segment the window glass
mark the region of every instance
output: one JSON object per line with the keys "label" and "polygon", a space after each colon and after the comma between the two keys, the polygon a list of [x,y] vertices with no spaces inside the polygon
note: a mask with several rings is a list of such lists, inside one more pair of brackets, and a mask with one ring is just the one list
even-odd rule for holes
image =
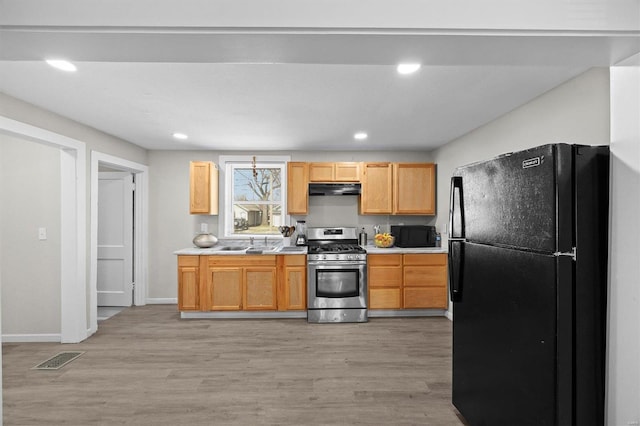
{"label": "window glass", "polygon": [[282,183],[286,179],[285,172],[285,162],[272,162],[235,161],[227,164],[227,179],[231,178],[231,184],[226,185],[230,193],[225,195],[228,202],[225,216],[227,236],[256,235],[269,235],[280,236],[279,227],[287,222],[289,218],[282,216],[286,213],[283,194],[287,192]]}

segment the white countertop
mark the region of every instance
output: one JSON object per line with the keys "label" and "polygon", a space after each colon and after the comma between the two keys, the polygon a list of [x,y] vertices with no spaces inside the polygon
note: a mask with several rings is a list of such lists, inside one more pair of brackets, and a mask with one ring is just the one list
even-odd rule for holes
{"label": "white countertop", "polygon": [[[266,250],[261,253],[254,253],[243,251],[224,251],[220,249],[225,245],[217,245],[210,248],[203,248],[193,247],[185,248],[172,252],[176,255],[243,255],[247,254],[284,255],[292,254],[294,255],[307,254],[307,249],[303,246],[298,247],[294,246],[290,249],[277,246],[270,250]],[[430,254],[447,253],[446,247],[432,247],[410,248],[390,247],[392,248],[380,248],[368,244],[365,248],[368,254]],[[293,247],[297,247],[295,251],[291,251]],[[258,245],[257,249],[261,249]]]}
{"label": "white countertop", "polygon": [[408,248],[395,247],[385,248],[379,248],[372,245],[367,245],[365,248],[368,254],[431,254],[446,253],[448,252],[446,247],[430,247]]}
{"label": "white countertop", "polygon": [[[254,254],[261,255],[259,254],[268,255],[298,255],[307,253],[306,247],[302,246],[298,247],[294,246],[290,249],[282,246],[271,247],[265,250],[261,253],[249,253],[245,250],[231,251],[220,250],[226,245],[219,245],[209,248],[202,248],[194,247],[184,248],[173,252],[174,255],[237,255]],[[261,249],[261,246],[256,246],[255,249]],[[293,252],[293,247],[297,248]]]}

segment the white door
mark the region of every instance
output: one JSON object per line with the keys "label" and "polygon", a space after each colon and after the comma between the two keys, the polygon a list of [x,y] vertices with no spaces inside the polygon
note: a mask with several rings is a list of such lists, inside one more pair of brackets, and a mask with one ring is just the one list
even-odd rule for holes
{"label": "white door", "polygon": [[133,222],[134,211],[133,198],[133,174],[125,172],[99,172],[98,204],[98,249],[97,272],[97,290],[98,306],[131,306],[133,298]]}

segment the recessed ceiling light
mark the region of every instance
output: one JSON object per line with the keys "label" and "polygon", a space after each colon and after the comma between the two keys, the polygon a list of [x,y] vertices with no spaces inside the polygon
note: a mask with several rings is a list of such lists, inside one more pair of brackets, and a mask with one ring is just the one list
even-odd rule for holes
{"label": "recessed ceiling light", "polygon": [[411,74],[417,71],[421,68],[421,64],[415,63],[402,63],[397,66],[397,72],[401,74]]}
{"label": "recessed ceiling light", "polygon": [[50,59],[45,61],[51,66],[58,69],[69,72],[74,72],[78,69],[77,68],[74,64],[66,60],[56,59]]}
{"label": "recessed ceiling light", "polygon": [[358,132],[354,134],[354,139],[359,140],[364,140],[368,138],[368,134],[364,132]]}
{"label": "recessed ceiling light", "polygon": [[188,135],[181,133],[177,132],[173,134],[173,136],[174,138],[180,140],[184,140],[188,139]]}

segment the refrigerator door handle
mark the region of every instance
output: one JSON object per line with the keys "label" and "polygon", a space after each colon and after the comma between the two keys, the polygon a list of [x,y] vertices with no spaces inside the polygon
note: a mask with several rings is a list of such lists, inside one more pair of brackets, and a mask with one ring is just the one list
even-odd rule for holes
{"label": "refrigerator door handle", "polygon": [[459,302],[462,300],[462,296],[464,256],[464,241],[458,240],[449,240],[448,245],[448,258],[450,298],[452,302]]}
{"label": "refrigerator door handle", "polygon": [[463,268],[464,256],[465,230],[462,176],[454,176],[451,178],[450,199],[449,224],[448,259],[450,286],[449,285],[451,302],[459,302],[462,298]]}
{"label": "refrigerator door handle", "polygon": [[462,176],[453,176],[451,179],[450,195],[449,226],[449,240],[459,240],[465,238],[465,224],[463,197]]}

